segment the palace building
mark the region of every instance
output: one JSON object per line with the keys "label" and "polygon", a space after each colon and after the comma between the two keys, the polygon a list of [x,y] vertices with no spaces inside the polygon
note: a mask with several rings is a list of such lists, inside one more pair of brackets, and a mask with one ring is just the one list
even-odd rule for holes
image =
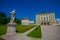
{"label": "palace building", "polygon": [[21,24],[24,25],[33,25],[34,23],[34,21],[32,21],[28,18],[27,17],[25,18],[22,20],[21,19]]}
{"label": "palace building", "polygon": [[55,13],[51,12],[44,12],[36,14],[36,24],[46,24],[55,23],[56,22],[55,17]]}

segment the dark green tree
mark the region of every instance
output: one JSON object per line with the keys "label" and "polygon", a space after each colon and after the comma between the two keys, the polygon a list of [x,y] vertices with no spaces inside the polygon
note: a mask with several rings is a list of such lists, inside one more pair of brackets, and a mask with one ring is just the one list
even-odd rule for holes
{"label": "dark green tree", "polygon": [[15,18],[15,21],[17,24],[21,24],[21,19]]}
{"label": "dark green tree", "polygon": [[7,22],[6,14],[4,12],[0,12],[0,24],[6,24]]}
{"label": "dark green tree", "polygon": [[7,23],[11,22],[10,21],[10,17],[8,18],[7,19]]}

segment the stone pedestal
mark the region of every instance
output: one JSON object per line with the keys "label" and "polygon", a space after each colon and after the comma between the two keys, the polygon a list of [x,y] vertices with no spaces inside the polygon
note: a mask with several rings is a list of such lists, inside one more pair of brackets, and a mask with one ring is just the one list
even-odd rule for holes
{"label": "stone pedestal", "polygon": [[6,24],[8,25],[7,31],[7,35],[10,36],[17,34],[16,33],[16,25],[18,24],[14,23],[10,23]]}
{"label": "stone pedestal", "polygon": [[60,26],[55,26],[51,25],[47,26],[48,25],[44,26],[41,26],[42,34],[42,40],[60,40]]}

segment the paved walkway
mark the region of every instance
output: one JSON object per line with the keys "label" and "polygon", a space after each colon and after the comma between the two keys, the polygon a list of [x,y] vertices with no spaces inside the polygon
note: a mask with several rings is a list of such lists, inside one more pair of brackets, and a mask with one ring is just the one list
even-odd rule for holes
{"label": "paved walkway", "polygon": [[43,26],[41,26],[42,32],[42,40],[60,40],[60,26],[56,26],[50,25],[49,26],[45,25]]}
{"label": "paved walkway", "polygon": [[39,26],[37,26],[23,33],[17,33],[16,35],[12,36],[8,37],[10,36],[5,35],[1,36],[3,38],[7,40],[40,40],[42,39],[36,38],[28,37],[27,34],[28,34],[33,30]]}

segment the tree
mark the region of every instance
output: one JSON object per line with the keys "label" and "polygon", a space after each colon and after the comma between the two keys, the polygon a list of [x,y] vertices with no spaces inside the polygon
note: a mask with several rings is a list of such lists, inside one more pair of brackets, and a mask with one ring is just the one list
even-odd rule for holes
{"label": "tree", "polygon": [[17,24],[21,24],[21,19],[15,18],[15,21]]}
{"label": "tree", "polygon": [[10,17],[8,18],[7,19],[7,23],[11,22],[10,21]]}
{"label": "tree", "polygon": [[6,14],[4,12],[0,12],[0,24],[6,24],[7,22]]}

